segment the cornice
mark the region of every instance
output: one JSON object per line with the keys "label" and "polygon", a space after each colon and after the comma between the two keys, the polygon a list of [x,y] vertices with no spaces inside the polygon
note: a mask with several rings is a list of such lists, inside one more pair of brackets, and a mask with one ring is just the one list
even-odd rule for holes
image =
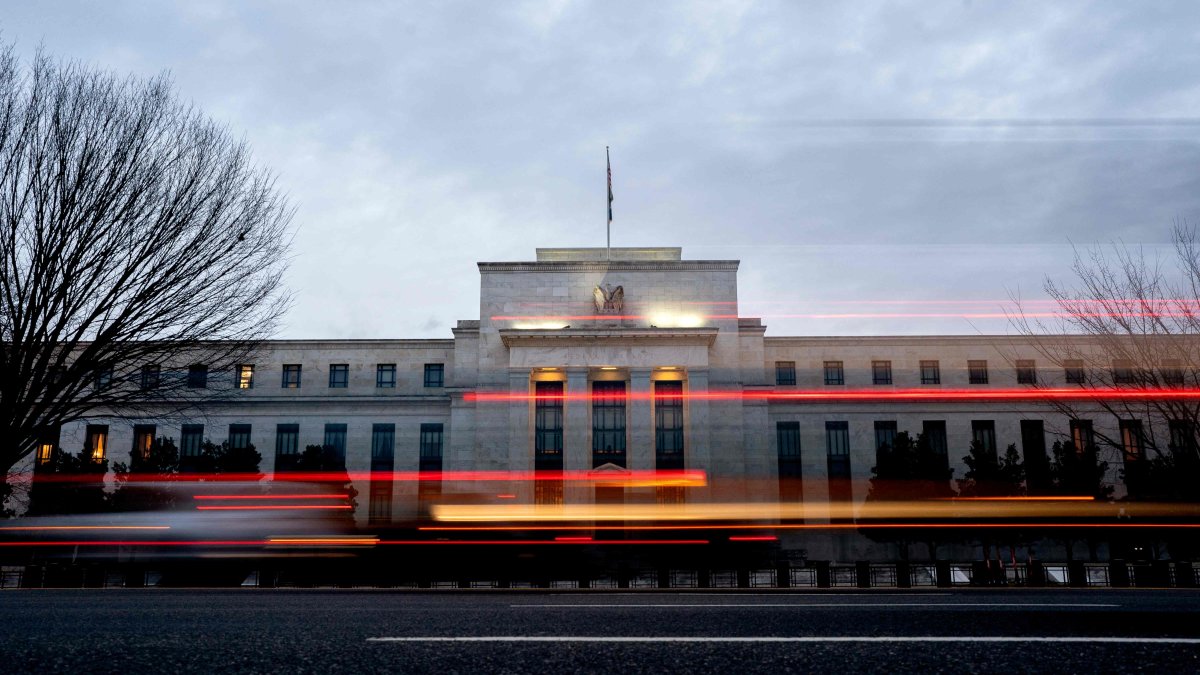
{"label": "cornice", "polygon": [[588,272],[633,271],[737,271],[740,261],[734,260],[689,260],[687,261],[558,261],[536,262],[482,262],[476,263],[481,273],[501,272],[506,273]]}
{"label": "cornice", "polygon": [[673,345],[712,346],[719,330],[714,327],[691,328],[576,329],[541,330],[535,329],[503,329],[499,331],[502,342],[508,347],[519,346],[561,346],[583,344],[595,344],[650,343],[662,345]]}

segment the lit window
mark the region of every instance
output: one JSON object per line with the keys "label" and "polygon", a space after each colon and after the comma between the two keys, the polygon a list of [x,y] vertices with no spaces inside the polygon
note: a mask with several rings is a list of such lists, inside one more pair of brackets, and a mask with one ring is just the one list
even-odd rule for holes
{"label": "lit window", "polygon": [[43,443],[38,446],[37,455],[37,463],[40,465],[48,463],[52,459],[54,445],[51,443]]}
{"label": "lit window", "polygon": [[87,425],[86,430],[86,446],[89,452],[91,459],[98,462],[106,458],[107,446],[108,425]]}
{"label": "lit window", "polygon": [[331,364],[329,367],[329,388],[347,388],[348,384],[348,364]]}
{"label": "lit window", "polygon": [[1144,455],[1144,440],[1141,420],[1119,420],[1119,426],[1125,463],[1132,463],[1140,461]]}
{"label": "lit window", "polygon": [[376,388],[395,388],[396,384],[396,364],[377,364]]}
{"label": "lit window", "polygon": [[424,369],[424,387],[429,388],[439,388],[444,386],[444,364],[425,364]]}
{"label": "lit window", "polygon": [[250,364],[237,365],[237,387],[240,389],[249,389],[253,387],[254,366]]}
{"label": "lit window", "polygon": [[134,437],[131,457],[135,460],[145,460],[149,458],[151,447],[153,443],[156,431],[155,425],[134,425]]}
{"label": "lit window", "polygon": [[1077,451],[1082,451],[1095,445],[1095,441],[1092,420],[1086,420],[1078,419],[1070,421],[1070,425],[1071,441]]}

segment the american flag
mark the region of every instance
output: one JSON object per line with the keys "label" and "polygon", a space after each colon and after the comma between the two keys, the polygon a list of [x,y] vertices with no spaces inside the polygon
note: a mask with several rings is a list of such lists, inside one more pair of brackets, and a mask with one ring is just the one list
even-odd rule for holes
{"label": "american flag", "polygon": [[612,218],[612,204],[613,200],[611,162],[609,156],[609,150],[607,145],[606,147],[607,182],[608,186],[608,220],[611,224]]}

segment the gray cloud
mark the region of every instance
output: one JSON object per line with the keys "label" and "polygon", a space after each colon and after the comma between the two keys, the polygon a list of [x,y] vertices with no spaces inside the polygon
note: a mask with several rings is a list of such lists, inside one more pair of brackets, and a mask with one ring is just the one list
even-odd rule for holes
{"label": "gray cloud", "polygon": [[[1200,218],[1200,52],[1191,48],[1200,8],[1193,3],[636,3],[632,2],[426,3],[22,3],[8,9],[0,27],[27,54],[41,41],[52,53],[143,75],[171,69],[181,93],[246,137],[299,205],[296,262],[289,280],[298,297],[285,334],[290,337],[449,336],[450,318],[478,316],[476,260],[527,259],[535,246],[604,244],[604,145],[613,146],[616,245],[683,245],[689,257],[741,258],[743,312],[766,314],[771,334],[966,332],[1004,330],[1003,320],[914,316],[931,301],[991,303],[1018,287],[1027,297],[1070,262],[1068,242],[1163,242],[1175,218]],[[909,301],[887,317],[845,317],[865,301]]]}

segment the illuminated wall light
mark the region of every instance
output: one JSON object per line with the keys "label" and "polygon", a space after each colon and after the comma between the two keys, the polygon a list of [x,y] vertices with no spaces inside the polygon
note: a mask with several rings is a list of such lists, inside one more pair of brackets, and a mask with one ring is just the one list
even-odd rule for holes
{"label": "illuminated wall light", "polygon": [[598,369],[604,371],[614,371],[618,370],[618,368],[614,366],[603,366]]}
{"label": "illuminated wall light", "polygon": [[568,324],[556,321],[545,321],[541,322],[520,322],[514,323],[512,327],[516,329],[527,330],[560,330],[568,327]]}
{"label": "illuminated wall light", "polygon": [[705,326],[705,316],[697,314],[689,314],[669,312],[661,312],[652,314],[648,317],[649,323],[658,328],[690,328]]}

